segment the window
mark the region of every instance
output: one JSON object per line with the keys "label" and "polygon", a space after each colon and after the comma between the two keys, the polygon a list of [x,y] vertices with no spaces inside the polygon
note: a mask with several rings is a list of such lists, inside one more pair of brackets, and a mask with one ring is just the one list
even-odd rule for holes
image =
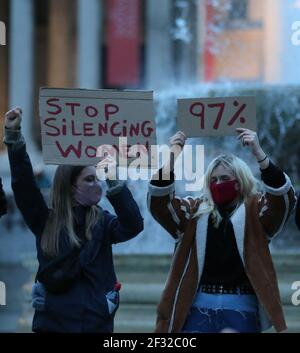
{"label": "window", "polygon": [[247,20],[248,14],[248,0],[231,0],[230,3],[230,7],[228,15],[228,19],[231,20]]}

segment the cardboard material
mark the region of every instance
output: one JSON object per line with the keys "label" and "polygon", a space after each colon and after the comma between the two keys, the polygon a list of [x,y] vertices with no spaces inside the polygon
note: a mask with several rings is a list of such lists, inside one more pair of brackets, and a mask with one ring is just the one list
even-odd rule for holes
{"label": "cardboard material", "polygon": [[237,136],[236,128],[247,128],[256,131],[257,129],[256,116],[256,104],[255,97],[249,96],[240,96],[242,97],[204,98],[182,99],[178,99],[177,125],[177,129],[185,132],[188,137],[215,136],[229,136],[233,135]]}
{"label": "cardboard material", "polygon": [[[123,158],[127,158],[128,148],[133,145],[141,145],[140,152],[149,153],[152,145],[156,145],[156,137],[153,102],[153,91],[147,91],[92,90],[75,89],[41,88],[39,101],[42,136],[43,156],[46,164],[94,165],[98,164],[97,150],[99,146],[110,145],[107,150],[119,151],[119,137],[127,138],[127,147],[121,147]],[[150,166],[156,168],[154,154],[151,159],[149,154],[148,161],[141,166],[145,167]],[[129,157],[128,163],[134,159]]]}

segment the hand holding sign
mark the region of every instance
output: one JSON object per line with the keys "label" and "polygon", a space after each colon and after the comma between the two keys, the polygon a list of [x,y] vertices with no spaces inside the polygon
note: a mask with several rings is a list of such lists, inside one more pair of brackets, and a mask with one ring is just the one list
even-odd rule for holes
{"label": "hand holding sign", "polygon": [[257,134],[257,133],[249,129],[237,128],[236,130],[239,134],[237,138],[238,139],[240,140],[243,146],[247,146],[250,147],[253,154],[257,159],[258,163],[264,163],[260,165],[261,169],[265,169],[269,164],[269,161],[268,161],[265,153],[261,147],[259,141]]}
{"label": "hand holding sign", "polygon": [[235,128],[240,127],[247,128],[252,130],[256,130],[256,120],[255,97],[246,97],[207,98],[191,99],[178,99],[178,127],[186,132],[188,137],[209,136],[226,136],[235,135]]}
{"label": "hand holding sign", "polygon": [[169,160],[165,164],[163,167],[163,174],[168,175],[170,175],[170,172],[174,170],[174,166],[176,160],[180,154],[185,144],[187,138],[184,132],[180,131],[179,131],[173,135],[169,140],[169,143],[171,147]]}
{"label": "hand holding sign", "polygon": [[5,127],[8,129],[16,130],[16,129],[20,128],[22,119],[22,109],[18,107],[15,108],[9,111],[5,114]]}
{"label": "hand holding sign", "polygon": [[105,180],[107,179],[112,180],[116,180],[117,178],[117,163],[115,159],[108,155],[106,157],[97,164],[96,171],[97,177],[101,180]]}
{"label": "hand holding sign", "polygon": [[179,131],[169,139],[169,142],[171,147],[177,145],[179,145],[182,149],[184,146],[187,138],[183,131]]}
{"label": "hand holding sign", "polygon": [[250,146],[253,152],[257,151],[260,146],[258,138],[257,133],[249,129],[237,128],[236,130],[239,134],[239,136],[237,138],[242,142],[243,146]]}

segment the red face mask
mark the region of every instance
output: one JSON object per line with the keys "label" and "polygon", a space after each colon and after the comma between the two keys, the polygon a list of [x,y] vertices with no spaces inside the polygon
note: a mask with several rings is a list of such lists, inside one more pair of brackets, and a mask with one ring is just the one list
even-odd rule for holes
{"label": "red face mask", "polygon": [[222,183],[216,184],[218,183],[211,183],[210,185],[210,189],[214,202],[219,206],[223,206],[230,203],[237,197],[239,193],[236,189],[236,185],[237,181],[235,180],[230,180],[232,181],[227,181]]}

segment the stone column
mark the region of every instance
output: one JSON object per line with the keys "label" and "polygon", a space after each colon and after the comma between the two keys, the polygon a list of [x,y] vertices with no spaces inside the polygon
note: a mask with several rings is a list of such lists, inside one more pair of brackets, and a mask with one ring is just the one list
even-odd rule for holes
{"label": "stone column", "polygon": [[36,149],[32,133],[33,127],[33,109],[34,62],[34,21],[33,17],[34,5],[32,0],[11,0],[10,15],[10,34],[8,42],[9,54],[9,108],[20,106],[23,110],[22,132],[27,142],[28,151]]}
{"label": "stone column", "polygon": [[148,0],[146,3],[146,28],[145,32],[146,40],[145,38],[146,47],[145,51],[146,56],[145,71],[146,78],[145,85],[148,89],[154,89],[154,90],[171,85],[174,81],[174,76],[172,58],[172,39],[171,35],[172,13],[172,0]]}
{"label": "stone column", "polygon": [[265,0],[264,17],[264,25],[265,29],[264,34],[264,42],[265,51],[264,55],[265,61],[264,67],[265,77],[265,82],[270,83],[298,84],[300,75],[300,46],[293,45],[292,38],[293,32],[292,27],[293,23],[300,20],[300,3],[296,0]]}
{"label": "stone column", "polygon": [[78,38],[77,78],[77,86],[81,88],[98,89],[101,85],[101,71],[102,65],[101,58],[102,36],[103,21],[102,18],[102,9],[103,3],[98,0],[78,0],[77,7]]}
{"label": "stone column", "polygon": [[76,58],[76,41],[74,41],[76,31],[75,10],[75,2],[71,0],[50,0],[49,9],[49,58],[48,77],[47,81],[49,86],[63,88],[68,87],[72,87],[76,81],[76,64],[75,66]]}
{"label": "stone column", "polygon": [[173,9],[174,17],[172,20],[172,40],[173,64],[175,71],[175,76],[177,84],[189,84],[196,81],[196,77],[197,47],[198,49],[197,40],[197,22],[198,18],[197,13],[197,4],[188,0],[175,0]]}

